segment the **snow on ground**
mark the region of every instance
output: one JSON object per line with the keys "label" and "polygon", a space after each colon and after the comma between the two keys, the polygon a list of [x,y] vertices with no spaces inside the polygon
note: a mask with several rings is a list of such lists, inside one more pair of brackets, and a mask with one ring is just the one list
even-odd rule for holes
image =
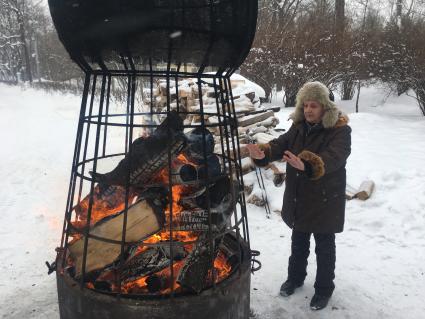
{"label": "snow on ground", "polygon": [[[368,201],[354,200],[347,202],[345,231],[337,236],[336,290],[327,309],[314,313],[308,307],[313,291],[315,267],[314,244],[313,239],[306,283],[292,296],[283,299],[278,293],[280,285],[285,278],[290,244],[290,231],[282,222],[278,212],[282,202],[283,187],[276,188],[267,181],[267,192],[274,214],[267,220],[264,209],[248,204],[251,247],[261,251],[262,269],[252,276],[251,306],[258,319],[291,318],[422,318],[425,311],[423,303],[425,296],[425,170],[423,166],[425,159],[425,118],[421,116],[414,100],[406,96],[388,96],[379,87],[363,88],[360,103],[360,113],[354,114],[353,102],[338,103],[349,114],[352,130],[352,152],[347,165],[348,183],[356,188],[363,180],[372,179],[376,184],[376,191]],[[0,318],[59,318],[54,275],[47,276],[46,260],[54,261],[54,248],[59,244],[65,206],[80,99],[74,96],[47,93],[0,84],[0,134],[3,138],[0,160],[0,259]],[[292,124],[286,120],[291,110],[285,109],[279,113],[280,127],[287,128]],[[255,175],[251,174],[245,181],[255,180]],[[264,171],[265,175],[271,177],[270,172]]]}

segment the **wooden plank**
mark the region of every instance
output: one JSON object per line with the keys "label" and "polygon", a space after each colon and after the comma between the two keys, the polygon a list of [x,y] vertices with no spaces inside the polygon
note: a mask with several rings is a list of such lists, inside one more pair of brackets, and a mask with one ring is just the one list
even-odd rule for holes
{"label": "wooden plank", "polygon": [[[164,219],[147,200],[140,200],[129,207],[127,215],[126,236],[126,241],[129,242],[139,241],[144,239],[159,231],[163,225]],[[87,256],[85,269],[87,273],[104,267],[113,262],[121,254],[121,245],[102,241],[93,238],[89,238],[87,248]],[[119,213],[108,217],[91,227],[90,234],[107,239],[121,241],[124,221],[124,210]],[[80,276],[82,272],[82,267],[85,237],[82,237],[69,246],[70,253],[75,263],[76,277]]]}
{"label": "wooden plank", "polygon": [[369,180],[370,181],[366,181],[362,182],[357,193],[356,193],[355,197],[361,200],[366,200],[370,197],[373,192],[375,187],[375,183],[373,181]]}
{"label": "wooden plank", "polygon": [[239,127],[244,127],[263,121],[269,118],[270,117],[274,116],[274,112],[270,110],[270,111],[265,112],[252,115],[246,116],[238,120],[238,123]]}
{"label": "wooden plank", "polygon": [[272,135],[266,133],[260,132],[255,134],[254,134],[252,138],[258,143],[260,144],[264,144],[268,143],[273,140],[277,138],[276,137]]}

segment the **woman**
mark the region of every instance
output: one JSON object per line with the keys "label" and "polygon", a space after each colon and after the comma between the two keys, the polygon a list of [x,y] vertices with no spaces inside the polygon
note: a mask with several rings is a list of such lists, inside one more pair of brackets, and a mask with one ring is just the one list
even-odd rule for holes
{"label": "woman", "polygon": [[251,157],[257,166],[264,166],[273,161],[282,159],[287,162],[285,188],[282,211],[282,217],[284,221],[292,230],[291,255],[289,259],[287,280],[282,284],[280,291],[281,296],[288,296],[294,293],[295,289],[302,286],[306,276],[307,260],[309,254],[310,238],[312,233],[316,243],[316,252],[317,269],[315,286],[315,292],[310,304],[311,309],[318,310],[326,307],[335,287],[334,283],[335,255],[335,233],[343,232],[345,209],[346,161],[351,151],[351,129],[347,124],[349,119],[336,106],[333,101],[333,97],[325,85],[319,82],[307,82],[299,91],[297,95],[295,112],[289,116],[294,122],[287,132],[276,139],[267,144],[249,145],[248,149]]}

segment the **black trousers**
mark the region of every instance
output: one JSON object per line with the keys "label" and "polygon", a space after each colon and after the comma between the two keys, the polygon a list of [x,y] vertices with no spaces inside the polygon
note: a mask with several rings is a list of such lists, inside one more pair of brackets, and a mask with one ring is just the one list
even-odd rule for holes
{"label": "black trousers", "polygon": [[[315,292],[320,295],[331,296],[335,287],[334,283],[335,273],[336,250],[335,243],[335,234],[313,234],[315,239],[316,245],[315,251],[316,255],[317,268],[315,284],[314,283]],[[304,233],[293,230],[292,234],[291,255],[289,258],[288,271],[288,279],[297,284],[303,283],[307,275],[307,268],[310,244],[311,233]]]}

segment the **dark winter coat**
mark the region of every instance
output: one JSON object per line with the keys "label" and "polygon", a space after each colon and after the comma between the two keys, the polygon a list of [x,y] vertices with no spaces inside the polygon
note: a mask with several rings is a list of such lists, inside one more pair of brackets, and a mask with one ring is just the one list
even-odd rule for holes
{"label": "dark winter coat", "polygon": [[255,162],[261,166],[271,161],[279,160],[283,157],[284,151],[288,150],[297,155],[304,161],[308,170],[300,171],[287,164],[285,188],[282,211],[282,218],[288,226],[300,232],[317,233],[337,233],[343,231],[345,214],[346,161],[351,151],[351,129],[347,124],[349,119],[345,116],[341,115],[332,127],[325,128],[321,125],[315,127],[307,134],[307,125],[304,121],[293,124],[289,131],[267,144],[259,145],[265,151],[266,159]]}

